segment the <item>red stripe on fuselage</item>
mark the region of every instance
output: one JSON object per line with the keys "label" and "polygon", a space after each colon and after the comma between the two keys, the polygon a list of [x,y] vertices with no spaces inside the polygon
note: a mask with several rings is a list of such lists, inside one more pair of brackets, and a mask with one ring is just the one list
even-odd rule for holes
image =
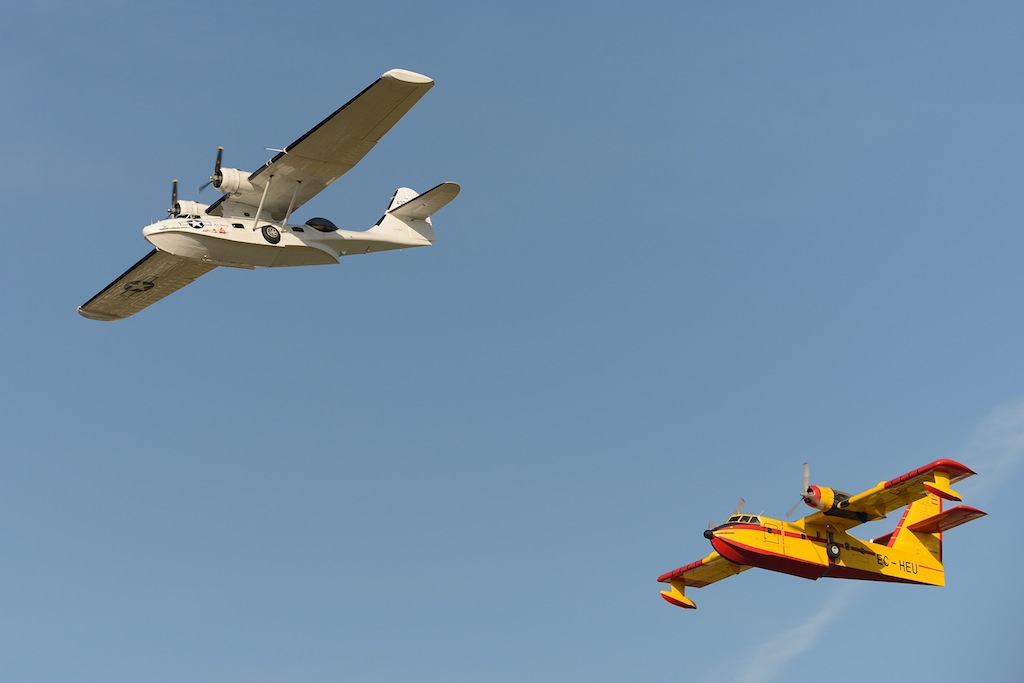
{"label": "red stripe on fuselage", "polygon": [[822,576],[825,572],[827,565],[803,561],[788,556],[757,548],[715,536],[711,540],[713,546],[717,552],[727,559],[736,563],[754,566],[813,580]]}
{"label": "red stripe on fuselage", "polygon": [[923,582],[898,577],[865,570],[856,569],[840,565],[832,564],[827,569],[823,576],[827,578],[832,578],[889,582],[919,584]]}

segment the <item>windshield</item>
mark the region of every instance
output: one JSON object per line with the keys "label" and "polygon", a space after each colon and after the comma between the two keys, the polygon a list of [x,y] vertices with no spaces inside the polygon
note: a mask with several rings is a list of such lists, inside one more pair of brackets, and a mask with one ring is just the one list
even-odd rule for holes
{"label": "windshield", "polygon": [[748,515],[734,515],[729,517],[726,524],[734,524],[738,523],[747,524],[755,524],[760,525],[759,517]]}

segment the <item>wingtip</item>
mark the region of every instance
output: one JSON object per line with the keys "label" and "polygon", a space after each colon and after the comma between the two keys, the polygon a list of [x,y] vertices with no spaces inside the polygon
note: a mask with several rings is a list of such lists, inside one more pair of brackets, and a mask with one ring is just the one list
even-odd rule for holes
{"label": "wingtip", "polygon": [[402,69],[391,69],[380,76],[389,80],[398,81],[414,85],[433,85],[434,81],[429,77],[415,72]]}
{"label": "wingtip", "polygon": [[686,597],[673,588],[671,591],[663,591],[660,593],[664,600],[670,604],[685,609],[696,609],[695,603],[690,599]]}
{"label": "wingtip", "polygon": [[120,319],[119,317],[85,310],[82,306],[79,306],[77,310],[82,317],[93,320],[102,321],[112,321]]}

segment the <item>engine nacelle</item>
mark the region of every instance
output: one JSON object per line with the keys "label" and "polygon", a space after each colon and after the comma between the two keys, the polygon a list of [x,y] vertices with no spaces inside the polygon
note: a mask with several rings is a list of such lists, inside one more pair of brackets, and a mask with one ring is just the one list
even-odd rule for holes
{"label": "engine nacelle", "polygon": [[208,205],[193,201],[183,200],[175,202],[173,216],[176,217],[199,217],[205,214]]}
{"label": "engine nacelle", "polygon": [[829,487],[809,486],[803,497],[804,502],[811,507],[821,511],[827,511],[832,509],[844,501],[849,499],[849,494],[835,490]]}
{"label": "engine nacelle", "polygon": [[255,187],[248,181],[249,173],[238,169],[228,168],[220,168],[220,176],[215,176],[213,183],[216,188],[226,195],[231,195],[243,192],[252,191]]}

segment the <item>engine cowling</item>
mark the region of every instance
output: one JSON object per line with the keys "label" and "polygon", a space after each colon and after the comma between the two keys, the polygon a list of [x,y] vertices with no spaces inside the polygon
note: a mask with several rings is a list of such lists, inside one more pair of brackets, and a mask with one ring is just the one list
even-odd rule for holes
{"label": "engine cowling", "polygon": [[205,214],[208,205],[193,201],[185,200],[179,200],[174,205],[174,211],[172,215],[175,217],[199,217]]}
{"label": "engine cowling", "polygon": [[830,487],[814,486],[809,486],[803,496],[804,504],[821,511],[827,511],[832,509],[844,501],[849,499],[849,494],[829,488]]}
{"label": "engine cowling", "polygon": [[250,174],[248,172],[232,168],[221,168],[218,175],[213,178],[213,186],[226,195],[231,195],[254,190],[253,185],[249,182],[248,178]]}

